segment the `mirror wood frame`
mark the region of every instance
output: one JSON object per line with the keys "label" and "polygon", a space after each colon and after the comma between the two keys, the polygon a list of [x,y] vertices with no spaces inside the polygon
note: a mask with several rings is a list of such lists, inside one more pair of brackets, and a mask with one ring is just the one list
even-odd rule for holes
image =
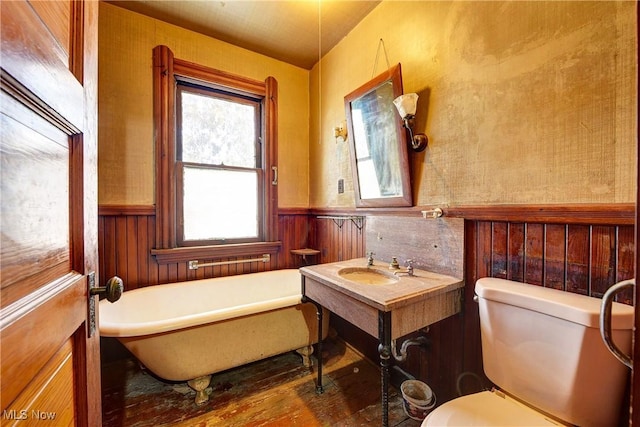
{"label": "mirror wood frame", "polygon": [[[403,94],[401,65],[397,64],[345,96],[344,100],[349,136],[350,156],[354,187],[356,207],[395,207],[412,206],[412,195],[406,131],[403,126],[402,121],[393,104],[394,99]],[[352,113],[352,104],[375,91],[386,83],[391,83],[393,95],[389,102],[389,107],[392,111],[393,123],[386,123],[385,127],[393,126],[393,133],[395,137],[396,147],[399,163],[399,173],[401,193],[394,196],[372,197],[363,198],[358,166],[355,136]]]}

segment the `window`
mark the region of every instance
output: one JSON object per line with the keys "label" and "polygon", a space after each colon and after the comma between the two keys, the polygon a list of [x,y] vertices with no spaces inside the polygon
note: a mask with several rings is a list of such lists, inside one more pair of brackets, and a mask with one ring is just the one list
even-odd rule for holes
{"label": "window", "polygon": [[263,231],[262,218],[262,198],[259,189],[263,187],[264,176],[262,168],[261,132],[262,126],[261,99],[245,97],[179,82],[177,86],[177,145],[176,149],[177,177],[177,233],[178,245],[211,244],[238,242],[249,242],[262,240]]}
{"label": "window", "polygon": [[[163,257],[176,261],[175,248],[198,247],[201,258],[207,255],[224,256],[270,252],[277,237],[277,162],[276,137],[277,83],[271,76],[263,83],[173,58],[171,51],[165,45],[154,48],[154,121],[156,140],[156,246],[154,253],[160,263]],[[206,247],[212,248],[212,253],[201,252]],[[192,253],[187,251],[184,259],[191,259]]]}

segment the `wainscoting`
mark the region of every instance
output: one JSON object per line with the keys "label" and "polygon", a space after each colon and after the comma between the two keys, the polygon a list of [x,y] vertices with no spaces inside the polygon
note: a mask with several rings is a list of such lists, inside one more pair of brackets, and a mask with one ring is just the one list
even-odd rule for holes
{"label": "wainscoting", "polygon": [[[115,275],[123,279],[126,291],[151,285],[285,268],[296,268],[304,264],[301,256],[292,254],[291,249],[313,248],[321,251],[319,255],[309,257],[305,262],[324,263],[364,256],[365,249],[364,220],[359,223],[349,220],[336,221],[329,219],[319,219],[304,209],[285,209],[280,211],[278,217],[279,239],[281,243],[280,250],[271,256],[270,263],[255,262],[188,270],[188,261],[158,263],[151,251],[155,246],[156,225],[155,220],[155,208],[151,206],[102,206],[99,211],[99,235],[100,283],[105,283],[107,279]],[[256,253],[243,256],[198,260],[207,262],[254,258]]]}
{"label": "wainscoting", "polygon": [[[578,293],[600,298],[609,287],[617,282],[634,276],[634,235],[635,207],[630,204],[619,205],[539,206],[488,206],[444,209],[445,217],[441,221],[454,218],[463,220],[463,273],[466,285],[462,313],[432,325],[427,333],[430,343],[426,348],[410,347],[408,360],[400,367],[428,384],[437,392],[439,403],[491,385],[483,375],[477,306],[472,300],[474,284],[479,277],[499,277]],[[124,280],[126,289],[171,282],[265,270],[298,267],[304,264],[300,256],[291,254],[290,250],[308,247],[321,251],[307,262],[324,263],[365,256],[366,248],[367,219],[375,226],[377,216],[391,216],[396,229],[412,231],[421,217],[420,208],[351,210],[347,209],[283,209],[279,211],[278,223],[281,246],[268,263],[259,262],[207,268],[195,271],[189,270],[186,262],[159,264],[150,252],[155,243],[155,216],[153,207],[101,207],[99,219],[100,272],[101,283],[115,274]],[[333,315],[332,325],[344,339],[374,361],[378,361],[377,340]],[[633,296],[629,293],[618,295],[619,302],[631,304]],[[403,242],[394,234],[389,242],[401,246]],[[419,246],[413,239],[411,251],[420,251]],[[425,237],[425,247],[434,240]],[[427,253],[415,255],[428,259]],[[410,223],[405,228],[403,218]]]}
{"label": "wainscoting", "polygon": [[[633,277],[634,269],[634,229],[633,225],[615,226],[578,225],[572,224],[549,224],[491,221],[474,221],[469,224],[475,237],[475,277],[489,276],[503,278],[601,298],[607,289],[614,283]],[[630,304],[632,294],[623,295],[625,302]]]}

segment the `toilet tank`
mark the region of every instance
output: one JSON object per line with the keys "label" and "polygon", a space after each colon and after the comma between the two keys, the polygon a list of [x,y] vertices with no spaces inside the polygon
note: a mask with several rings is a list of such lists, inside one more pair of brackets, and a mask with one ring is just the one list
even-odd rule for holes
{"label": "toilet tank", "polygon": [[[604,345],[599,330],[600,299],[527,284],[494,278],[482,278],[477,281],[475,291],[478,297],[484,370],[488,378],[502,390],[532,406],[564,421],[578,426],[607,426],[616,425],[630,371],[613,356]],[[633,307],[614,302],[612,310],[612,335],[619,348],[629,355],[634,317]]]}

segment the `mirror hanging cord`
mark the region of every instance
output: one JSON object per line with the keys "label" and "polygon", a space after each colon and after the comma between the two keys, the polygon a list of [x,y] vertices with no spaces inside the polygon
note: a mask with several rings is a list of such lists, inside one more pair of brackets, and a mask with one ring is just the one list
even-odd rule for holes
{"label": "mirror hanging cord", "polygon": [[376,76],[376,72],[378,61],[380,50],[382,48],[385,58],[387,66],[387,69],[391,69],[387,54],[386,48],[384,44],[384,42],[382,38],[380,38],[377,50],[374,66],[372,74],[372,79]]}

